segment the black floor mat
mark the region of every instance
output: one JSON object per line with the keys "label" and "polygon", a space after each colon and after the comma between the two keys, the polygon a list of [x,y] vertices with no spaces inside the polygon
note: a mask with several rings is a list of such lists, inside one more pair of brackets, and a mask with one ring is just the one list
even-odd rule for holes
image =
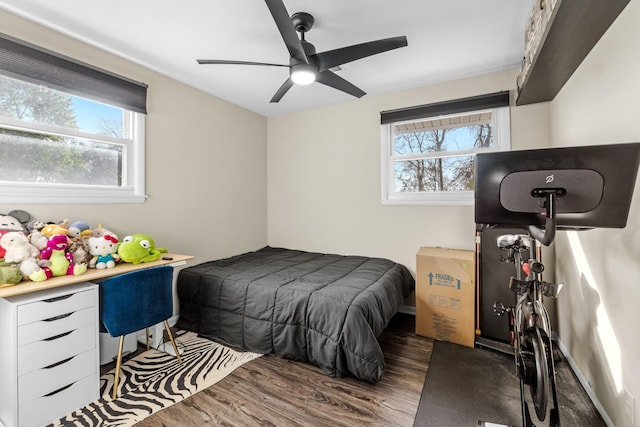
{"label": "black floor mat", "polygon": [[[471,348],[445,342],[435,341],[433,350],[414,425],[418,427],[476,427],[479,421],[511,426],[521,426],[521,419],[519,385],[515,372],[513,356],[483,348]],[[606,426],[565,360],[562,359],[556,363],[556,377],[559,399],[561,424],[567,426],[599,427]]]}

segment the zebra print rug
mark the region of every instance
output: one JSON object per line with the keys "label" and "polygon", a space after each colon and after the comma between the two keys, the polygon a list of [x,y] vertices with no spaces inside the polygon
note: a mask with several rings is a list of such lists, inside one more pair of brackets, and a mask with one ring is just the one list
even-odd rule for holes
{"label": "zebra print rug", "polygon": [[115,401],[111,398],[114,380],[114,369],[100,377],[100,398],[86,406],[75,411],[49,425],[49,427],[74,426],[115,426],[122,427],[131,426],[156,412],[175,404],[192,395],[218,382],[238,367],[260,356],[259,354],[248,352],[238,352],[209,340],[198,337],[194,332],[187,332],[176,339],[179,348],[184,348],[182,355],[183,363],[179,364],[174,356],[153,349],[140,354],[123,363],[119,384],[119,398]]}

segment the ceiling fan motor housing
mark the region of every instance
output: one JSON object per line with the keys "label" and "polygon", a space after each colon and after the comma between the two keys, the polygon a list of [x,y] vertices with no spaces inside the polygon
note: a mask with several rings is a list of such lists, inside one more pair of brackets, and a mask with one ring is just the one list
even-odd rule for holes
{"label": "ceiling fan motor housing", "polygon": [[308,32],[312,27],[314,23],[314,19],[312,15],[308,13],[304,12],[295,12],[291,17],[291,21],[296,31],[302,33]]}

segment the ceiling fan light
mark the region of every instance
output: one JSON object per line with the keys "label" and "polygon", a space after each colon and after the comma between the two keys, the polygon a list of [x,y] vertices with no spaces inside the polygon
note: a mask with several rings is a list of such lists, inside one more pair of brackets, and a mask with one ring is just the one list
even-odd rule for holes
{"label": "ceiling fan light", "polygon": [[316,72],[314,68],[310,65],[306,64],[302,64],[296,66],[292,68],[291,73],[291,77],[292,81],[296,84],[303,85],[308,85],[314,82],[316,78]]}

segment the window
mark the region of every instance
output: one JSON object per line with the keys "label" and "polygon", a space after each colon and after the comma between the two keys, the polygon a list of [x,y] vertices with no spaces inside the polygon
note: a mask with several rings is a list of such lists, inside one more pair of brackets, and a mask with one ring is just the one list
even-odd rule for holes
{"label": "window", "polygon": [[132,82],[5,36],[0,36],[0,203],[117,203],[140,202],[145,201],[144,166],[146,85]]}
{"label": "window", "polygon": [[387,112],[381,113],[382,204],[472,204],[474,193],[474,155],[479,152],[506,150],[510,148],[508,92],[501,93]]}

